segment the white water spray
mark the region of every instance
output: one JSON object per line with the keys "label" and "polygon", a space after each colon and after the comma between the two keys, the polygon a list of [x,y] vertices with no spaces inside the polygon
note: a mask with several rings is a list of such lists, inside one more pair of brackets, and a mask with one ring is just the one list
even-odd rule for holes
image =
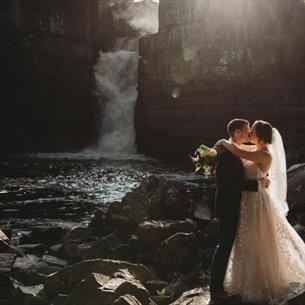
{"label": "white water spray", "polygon": [[[138,51],[138,40],[140,36],[144,34],[157,32],[158,28],[158,6],[154,0],[146,0],[132,3],[129,0],[129,5],[122,10],[120,4],[116,9],[119,18],[123,18],[133,27],[139,31],[139,37],[119,39],[116,44],[113,51],[105,53],[100,52],[100,56],[95,68],[95,76],[97,87],[97,92],[100,97],[103,111],[103,115],[101,119],[101,136],[97,151],[103,154],[136,154],[135,138],[134,117],[135,104],[137,97],[137,89]],[[121,0],[122,4],[125,1]]]}
{"label": "white water spray", "polygon": [[99,144],[98,150],[102,152],[111,153],[136,153],[135,142],[134,115],[134,111],[137,94],[136,86],[137,82],[138,55],[136,52],[127,50],[117,50],[110,53],[100,53],[100,57],[98,62],[95,67],[95,75],[98,91],[103,103],[105,100],[104,113],[102,120],[102,132]]}

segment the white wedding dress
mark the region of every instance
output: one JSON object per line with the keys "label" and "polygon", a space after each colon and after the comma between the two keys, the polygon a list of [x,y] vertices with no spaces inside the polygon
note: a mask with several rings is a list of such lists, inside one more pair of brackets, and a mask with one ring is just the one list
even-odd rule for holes
{"label": "white wedding dress", "polygon": [[[242,194],[239,227],[229,261],[225,279],[225,287],[227,291],[233,294],[239,294],[243,301],[258,304],[285,304],[288,300],[297,296],[305,291],[305,245],[303,241],[286,219],[285,214],[281,213],[276,207],[276,203],[271,197],[268,189],[259,187],[258,192],[252,192],[244,191]],[[264,175],[256,163],[243,160],[244,168],[246,179],[256,179],[260,178]]]}

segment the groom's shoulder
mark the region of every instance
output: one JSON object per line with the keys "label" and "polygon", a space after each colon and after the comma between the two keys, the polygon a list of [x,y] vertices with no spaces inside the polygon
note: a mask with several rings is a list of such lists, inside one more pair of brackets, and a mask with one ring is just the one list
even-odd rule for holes
{"label": "groom's shoulder", "polygon": [[218,158],[221,159],[225,160],[228,159],[235,158],[235,157],[229,150],[224,147],[222,147],[218,152]]}
{"label": "groom's shoulder", "polygon": [[219,157],[220,156],[232,155],[232,154],[229,150],[222,146],[219,150],[218,153]]}

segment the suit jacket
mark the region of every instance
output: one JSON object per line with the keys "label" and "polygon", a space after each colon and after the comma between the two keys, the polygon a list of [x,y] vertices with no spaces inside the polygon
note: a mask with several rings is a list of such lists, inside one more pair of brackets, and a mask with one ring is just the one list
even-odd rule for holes
{"label": "suit jacket", "polygon": [[240,207],[241,195],[243,190],[256,192],[258,188],[258,180],[252,180],[246,181],[244,178],[244,169],[240,158],[233,155],[231,152],[224,148],[220,148],[222,149],[218,153],[218,162],[216,168],[216,194],[215,198],[216,210],[216,216],[220,218],[226,217],[230,217],[233,213],[239,213]]}

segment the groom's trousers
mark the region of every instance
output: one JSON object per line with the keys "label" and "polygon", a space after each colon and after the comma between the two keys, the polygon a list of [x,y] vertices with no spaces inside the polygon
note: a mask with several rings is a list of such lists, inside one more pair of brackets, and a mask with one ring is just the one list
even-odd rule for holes
{"label": "groom's trousers", "polygon": [[239,208],[235,208],[226,215],[220,217],[219,230],[219,243],[216,249],[213,260],[211,272],[210,291],[224,291],[224,280],[229,259],[235,238],[238,226],[239,214]]}

